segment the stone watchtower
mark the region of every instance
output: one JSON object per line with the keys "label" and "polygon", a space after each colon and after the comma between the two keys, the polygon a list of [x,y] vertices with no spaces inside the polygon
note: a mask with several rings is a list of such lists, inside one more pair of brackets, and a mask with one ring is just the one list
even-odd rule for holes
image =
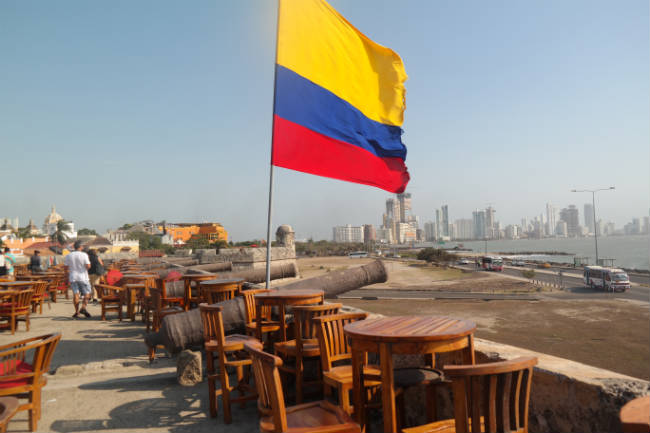
{"label": "stone watchtower", "polygon": [[283,246],[288,248],[295,249],[295,233],[290,225],[282,225],[277,228],[276,234],[276,240],[279,246]]}

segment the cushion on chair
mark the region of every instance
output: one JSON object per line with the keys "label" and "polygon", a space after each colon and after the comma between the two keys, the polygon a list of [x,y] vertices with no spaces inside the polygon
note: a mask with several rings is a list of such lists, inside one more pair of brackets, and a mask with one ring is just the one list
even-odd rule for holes
{"label": "cushion on chair", "polygon": [[7,381],[2,381],[2,376],[17,375],[22,374],[33,373],[33,369],[32,365],[20,360],[13,360],[6,363],[0,363],[0,389],[11,388],[28,384],[31,378],[23,378]]}

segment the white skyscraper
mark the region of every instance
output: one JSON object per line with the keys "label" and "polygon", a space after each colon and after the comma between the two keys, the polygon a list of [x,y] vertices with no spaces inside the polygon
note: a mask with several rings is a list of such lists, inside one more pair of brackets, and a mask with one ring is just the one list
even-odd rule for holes
{"label": "white skyscraper", "polygon": [[557,223],[556,218],[556,208],[550,203],[546,203],[546,219],[547,233],[550,237],[555,235]]}

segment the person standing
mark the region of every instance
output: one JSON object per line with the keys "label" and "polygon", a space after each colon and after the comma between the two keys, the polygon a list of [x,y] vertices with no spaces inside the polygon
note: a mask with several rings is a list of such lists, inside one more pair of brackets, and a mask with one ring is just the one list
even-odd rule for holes
{"label": "person standing", "polygon": [[35,250],[33,255],[30,259],[30,263],[29,268],[32,273],[38,273],[42,271],[41,263],[40,252],[39,250]]}
{"label": "person standing", "polygon": [[5,247],[4,251],[4,255],[6,271],[6,275],[11,276],[13,277],[14,273],[14,265],[16,261],[16,257],[12,254],[11,255],[10,249],[9,247]]}
{"label": "person standing", "polygon": [[91,286],[92,290],[92,295],[93,303],[97,303],[97,294],[96,290],[95,285],[99,283],[100,278],[104,275],[104,265],[102,260],[97,254],[96,249],[90,249],[88,252],[89,259],[91,265],[88,271]]}
{"label": "person standing", "polygon": [[[91,293],[91,289],[88,272],[91,265],[88,255],[82,251],[82,242],[77,240],[74,244],[75,251],[67,255],[64,260],[64,265],[68,274],[70,286],[73,292],[73,300],[75,311],[72,317],[79,318],[79,313],[83,314],[87,318],[91,317],[86,308]],[[81,310],[79,307],[81,297]]]}

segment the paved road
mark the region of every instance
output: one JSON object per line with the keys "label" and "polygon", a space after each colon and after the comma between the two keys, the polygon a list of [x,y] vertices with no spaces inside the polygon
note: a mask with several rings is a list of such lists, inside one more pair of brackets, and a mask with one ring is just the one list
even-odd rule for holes
{"label": "paved road", "polygon": [[337,298],[344,299],[366,299],[370,300],[381,299],[470,299],[493,300],[538,300],[539,296],[531,294],[510,294],[488,293],[452,292],[446,292],[434,290],[396,290],[386,289],[357,289],[342,294]]}
{"label": "paved road", "polygon": [[[544,295],[559,298],[587,299],[589,298],[596,299],[610,299],[614,298],[627,299],[650,302],[650,287],[635,285],[631,287],[628,291],[621,293],[614,293],[606,292],[597,289],[593,290],[584,286],[583,280],[581,276],[570,274],[576,274],[579,272],[563,269],[562,284],[566,291]],[[534,279],[553,284],[560,284],[560,279],[557,273],[560,269],[555,270],[552,268],[543,270],[535,269],[536,273]],[[503,274],[518,277],[522,277],[521,271],[527,268],[504,267]],[[474,269],[473,265],[468,266],[459,266],[466,269]]]}

